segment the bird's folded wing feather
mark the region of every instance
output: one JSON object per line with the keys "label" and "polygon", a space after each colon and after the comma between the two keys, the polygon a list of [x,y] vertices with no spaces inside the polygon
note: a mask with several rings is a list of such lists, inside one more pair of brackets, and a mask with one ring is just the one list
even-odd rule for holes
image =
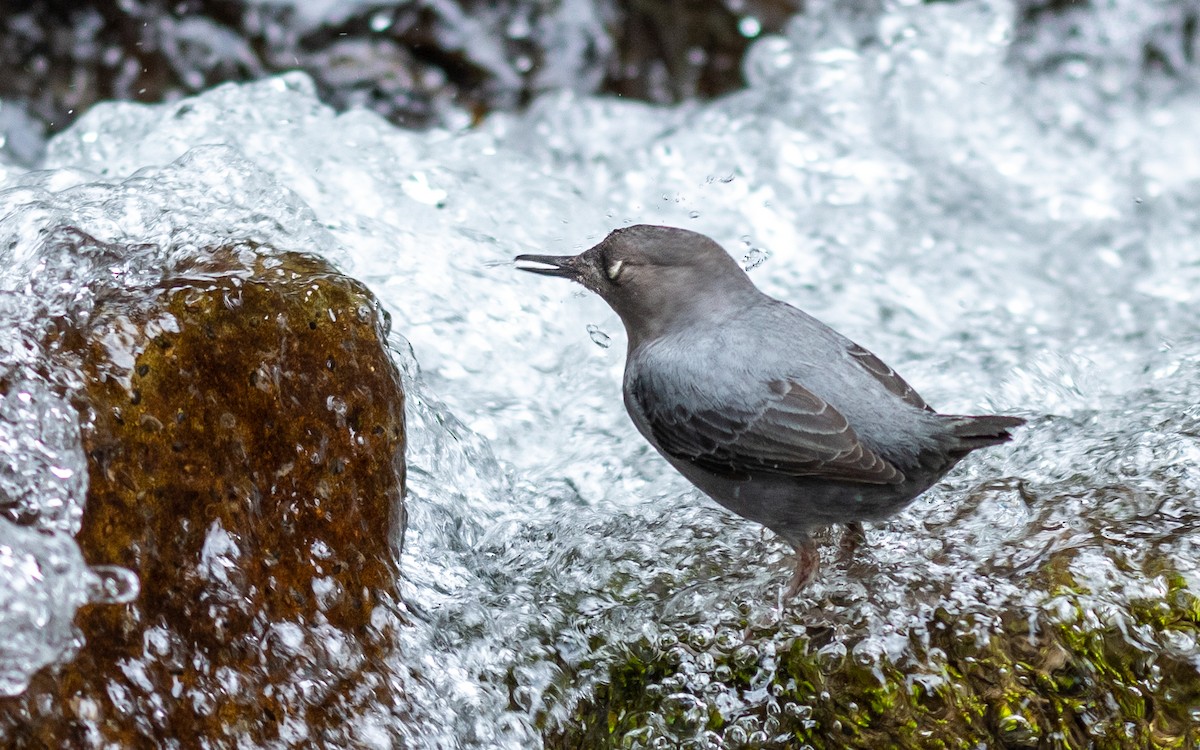
{"label": "bird's folded wing feather", "polygon": [[847,349],[847,353],[890,392],[913,406],[926,411],[934,411],[913,388],[890,367],[869,351],[856,344],[851,344]]}
{"label": "bird's folded wing feather", "polygon": [[677,401],[651,395],[647,382],[633,381],[631,393],[647,421],[652,435],[665,453],[706,470],[733,478],[760,472],[876,484],[892,484],[904,481],[903,472],[862,443],[841,413],[798,384],[782,379],[763,385],[764,397],[758,403],[735,406],[721,404],[719,408],[689,408]]}

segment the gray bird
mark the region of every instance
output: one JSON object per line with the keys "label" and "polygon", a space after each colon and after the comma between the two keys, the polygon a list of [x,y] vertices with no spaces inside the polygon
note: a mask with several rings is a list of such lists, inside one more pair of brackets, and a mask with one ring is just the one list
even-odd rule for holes
{"label": "gray bird", "polygon": [[841,522],[861,533],[861,522],[880,520],[898,512],[972,451],[1011,440],[1010,430],[1026,421],[1013,416],[955,416],[936,413],[896,372],[868,351],[807,314],[758,290],[740,266],[712,238],[679,228],[639,225],[612,231],[601,243],[576,256],[518,255],[521,270],[573,280],[601,296],[620,317],[629,336],[623,390],[626,409],[640,433],[690,482],[725,508],[771,529],[795,548],[797,565],[786,596],[792,596],[815,577],[820,558],[809,530]]}

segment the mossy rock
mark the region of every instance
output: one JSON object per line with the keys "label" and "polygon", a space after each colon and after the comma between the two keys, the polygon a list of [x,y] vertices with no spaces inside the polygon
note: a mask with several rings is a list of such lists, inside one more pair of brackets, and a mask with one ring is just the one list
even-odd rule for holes
{"label": "mossy rock", "polygon": [[1194,748],[1200,746],[1200,675],[1193,656],[1200,641],[1200,602],[1166,557],[1150,555],[1132,577],[1143,580],[1147,597],[1094,596],[1070,572],[1075,549],[1053,553],[1029,582],[1038,604],[1011,604],[984,623],[940,609],[906,635],[900,661],[862,648],[867,634],[803,625],[803,609],[790,612],[778,627],[764,628],[724,610],[715,629],[711,620],[660,624],[660,630],[624,644],[593,644],[604,659],[577,666],[575,674],[600,673],[565,720],[544,727],[547,748],[807,748],[827,750],[1018,748],[1061,749]]}
{"label": "mossy rock", "polygon": [[[129,605],[85,608],[77,619],[87,642],[74,662],[41,672],[22,697],[0,701],[0,735],[6,747],[227,746],[248,741],[270,746],[353,745],[351,718],[395,703],[383,660],[395,650],[393,603],[404,520],[404,400],[400,377],[387,351],[388,318],[368,289],[313,256],[272,252],[248,244],[202,250],[169,269],[150,288],[99,290],[87,320],[58,320],[51,348],[78,365],[86,386],[79,405],[91,481],[79,542],[88,563],[126,566],[139,574],[142,594]],[[76,232],[80,245],[100,243]]]}

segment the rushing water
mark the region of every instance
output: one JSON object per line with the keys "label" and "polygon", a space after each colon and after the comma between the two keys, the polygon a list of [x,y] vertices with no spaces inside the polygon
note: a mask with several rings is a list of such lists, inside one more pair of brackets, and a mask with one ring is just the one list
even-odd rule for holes
{"label": "rushing water", "polygon": [[[78,527],[85,467],[76,428],[35,366],[38,311],[78,292],[86,274],[49,291],[30,281],[59,259],[39,257],[39,231],[65,220],[107,241],[154,243],[182,251],[232,237],[324,253],[370,285],[391,312],[410,393],[409,524],[402,567],[412,623],[391,665],[409,700],[387,731],[413,747],[537,745],[536,721],[561,721],[626,640],[685,626],[720,637],[735,615],[784,634],[801,622],[855,635],[860,658],[901,660],[910,638],[939,606],[987,628],[1000,607],[1054,608],[1025,578],[1052,550],[1079,549],[1071,568],[1096,608],[1155,592],[1163,583],[1136,572],[1148,551],[1163,557],[1198,594],[1196,499],[1200,473],[1200,244],[1200,99],[1185,78],[1144,79],[1122,42],[1170,23],[1180,4],[1141,13],[1138,3],[1113,4],[1093,23],[1125,34],[1080,34],[1085,49],[1059,65],[1039,64],[1037,38],[1013,48],[1013,7],[993,2],[891,6],[876,17],[816,9],[751,50],[747,90],[709,104],[666,108],[565,94],[546,95],[526,115],[496,115],[471,132],[406,133],[365,112],[334,116],[299,75],[219,89],[172,105],[101,104],[50,144],[41,172],[0,166],[0,297],[2,366],[24,385],[0,400],[3,492],[10,520],[38,519],[41,535],[0,520],[1,689],[20,690],[24,674],[71,653],[70,615],[88,596],[118,598],[88,582],[70,536]],[[785,547],[768,532],[717,509],[672,472],[637,436],[620,405],[623,331],[601,302],[566,284],[517,273],[507,261],[520,252],[573,253],[628,223],[670,223],[709,234],[742,259],[758,285],[824,319],[895,366],[940,412],[1015,412],[1031,419],[1014,444],[976,454],[898,518],[873,528],[853,561],[827,554],[823,574],[806,598],[782,609],[776,597],[788,574]],[[731,716],[771,696],[718,689],[710,702]],[[1168,645],[1200,661],[1196,642]]]}

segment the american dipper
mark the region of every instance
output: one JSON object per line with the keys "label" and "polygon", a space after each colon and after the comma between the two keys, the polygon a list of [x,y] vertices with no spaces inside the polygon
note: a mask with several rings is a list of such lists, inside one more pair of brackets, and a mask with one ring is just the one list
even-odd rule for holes
{"label": "american dipper", "polygon": [[629,337],[623,389],[626,408],[638,430],[666,460],[705,494],[735,513],[767,526],[793,546],[798,561],[786,596],[792,596],[815,577],[820,557],[808,532],[815,527],[836,523],[852,524],[882,519],[901,510],[973,450],[1005,442],[1024,420],[1013,416],[960,416],[937,414],[899,375],[876,356],[805,313],[758,290],[740,266],[712,238],[673,227],[638,225],[612,231],[601,243],[576,256],[519,255],[520,270],[573,280],[601,296],[621,318]]}

